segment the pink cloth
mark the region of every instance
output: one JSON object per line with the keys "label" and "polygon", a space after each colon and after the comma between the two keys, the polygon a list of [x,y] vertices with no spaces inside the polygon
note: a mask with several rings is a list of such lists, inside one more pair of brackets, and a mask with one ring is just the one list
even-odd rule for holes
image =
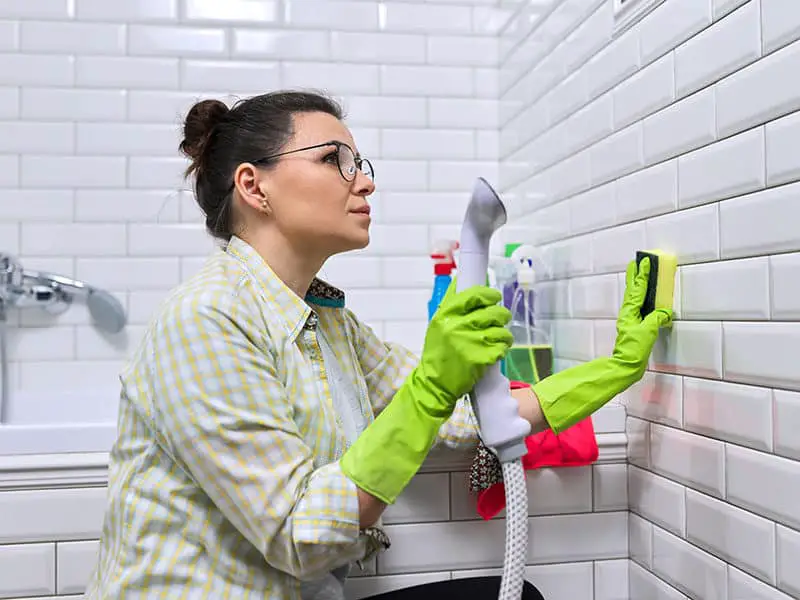
{"label": "pink cloth", "polygon": [[[527,453],[522,459],[524,469],[529,470],[546,467],[569,467],[590,465],[598,459],[599,451],[591,417],[590,416],[557,435],[549,429],[526,438]],[[505,508],[505,490],[503,482],[499,481],[478,493],[477,510],[480,516],[487,520],[492,518]],[[512,390],[530,387],[526,382],[510,381]]]}

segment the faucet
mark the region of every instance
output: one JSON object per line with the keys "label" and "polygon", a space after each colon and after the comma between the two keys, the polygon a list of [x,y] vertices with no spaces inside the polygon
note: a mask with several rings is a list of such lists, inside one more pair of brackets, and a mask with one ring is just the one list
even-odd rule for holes
{"label": "faucet", "polygon": [[109,333],[118,333],[125,327],[127,319],[125,310],[116,298],[106,291],[91,286],[83,282],[52,273],[24,270],[19,260],[9,253],[0,253],[0,320],[4,320],[9,307],[24,309],[34,307],[38,307],[53,315],[61,314],[70,307],[75,297],[82,297],[95,323],[99,328]]}
{"label": "faucet", "polygon": [[9,382],[8,369],[9,361],[6,334],[7,310],[12,307],[22,309],[38,307],[53,315],[61,314],[70,307],[75,297],[81,297],[85,302],[93,320],[99,329],[109,333],[118,333],[125,327],[127,318],[125,310],[116,298],[108,292],[91,286],[83,282],[52,273],[24,270],[19,260],[11,254],[0,252],[0,425],[4,419],[4,407],[8,405],[9,391]]}
{"label": "faucet", "polygon": [[60,314],[69,308],[72,299],[70,295],[48,281],[37,277],[33,278],[29,272],[24,271],[19,260],[9,254],[0,254],[0,317],[5,317],[5,313],[8,307],[21,308],[39,307],[51,314]]}

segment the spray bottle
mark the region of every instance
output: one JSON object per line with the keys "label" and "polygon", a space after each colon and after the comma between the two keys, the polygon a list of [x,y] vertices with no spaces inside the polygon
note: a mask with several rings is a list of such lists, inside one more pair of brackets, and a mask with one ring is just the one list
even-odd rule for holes
{"label": "spray bottle", "polygon": [[511,258],[515,266],[516,278],[510,309],[512,313],[512,318],[523,323],[528,327],[534,327],[534,310],[536,274],[534,263],[536,255],[536,249],[529,245],[519,245],[511,252]]}
{"label": "spray bottle", "polygon": [[523,244],[520,243],[506,243],[504,248],[505,266],[504,270],[506,274],[503,288],[500,290],[503,294],[503,304],[506,308],[511,309],[514,295],[517,289],[516,272],[516,262],[513,257],[513,252]]}
{"label": "spray bottle", "polygon": [[512,256],[516,269],[516,288],[511,306],[512,320],[508,327],[514,337],[514,343],[505,357],[506,374],[511,378],[534,385],[552,373],[553,363],[553,349],[549,334],[536,324],[535,311],[536,294],[535,290],[536,276],[535,262],[537,249],[528,245],[521,245],[513,251]]}
{"label": "spray bottle", "polygon": [[428,305],[428,319],[430,321],[447,291],[452,281],[452,271],[457,267],[454,258],[454,252],[459,248],[459,243],[452,240],[443,240],[436,243],[430,255],[434,262],[434,279],[432,295]]}
{"label": "spray bottle", "polygon": [[[489,269],[490,277],[489,285],[502,293],[503,295],[502,303],[504,307],[511,310],[516,288],[517,268],[515,262],[510,258],[508,249],[506,249],[506,256],[490,258],[489,263]],[[501,373],[507,376],[506,369],[505,359],[501,359],[500,364]]]}

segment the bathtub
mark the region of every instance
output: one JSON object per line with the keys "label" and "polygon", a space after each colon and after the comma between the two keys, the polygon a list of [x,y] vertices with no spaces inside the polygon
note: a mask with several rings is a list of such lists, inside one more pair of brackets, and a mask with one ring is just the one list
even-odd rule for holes
{"label": "bathtub", "polygon": [[[118,388],[112,389],[67,390],[52,394],[41,391],[15,391],[13,405],[7,408],[4,421],[0,426],[0,489],[105,485],[107,478],[108,454],[115,440]],[[613,402],[593,415],[599,450],[598,464],[626,462],[628,438],[625,431],[625,408],[621,405]],[[472,463],[472,454],[438,447],[431,453],[419,473],[467,471]]]}
{"label": "bathtub", "polygon": [[0,456],[17,455],[109,452],[115,436],[119,388],[99,388],[47,391],[42,389],[30,390],[13,390],[3,411],[3,419],[0,425]]}

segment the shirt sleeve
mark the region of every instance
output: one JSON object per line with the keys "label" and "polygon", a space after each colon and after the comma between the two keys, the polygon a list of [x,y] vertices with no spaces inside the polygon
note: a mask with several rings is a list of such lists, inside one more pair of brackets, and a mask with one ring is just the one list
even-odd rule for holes
{"label": "shirt sleeve", "polygon": [[275,357],[268,347],[261,318],[251,314],[247,303],[236,300],[232,293],[202,299],[186,298],[175,304],[158,323],[157,335],[152,343],[153,357],[151,374],[155,419],[176,462],[194,479],[231,523],[260,551],[270,565],[301,580],[316,578],[345,563],[363,558],[368,548],[367,537],[360,532],[357,487],[341,472],[338,462],[314,468],[312,451],[304,442],[292,418],[292,406],[278,377]]}
{"label": "shirt sleeve", "polygon": [[[351,311],[347,311],[347,318],[353,337],[359,362],[365,378],[373,412],[377,416],[391,400],[419,361],[419,357],[402,345],[381,340],[367,324],[361,322]],[[440,428],[435,446],[444,445],[453,449],[472,449],[477,446],[478,438],[476,421],[468,398],[465,396],[458,401],[454,412],[450,419]]]}

